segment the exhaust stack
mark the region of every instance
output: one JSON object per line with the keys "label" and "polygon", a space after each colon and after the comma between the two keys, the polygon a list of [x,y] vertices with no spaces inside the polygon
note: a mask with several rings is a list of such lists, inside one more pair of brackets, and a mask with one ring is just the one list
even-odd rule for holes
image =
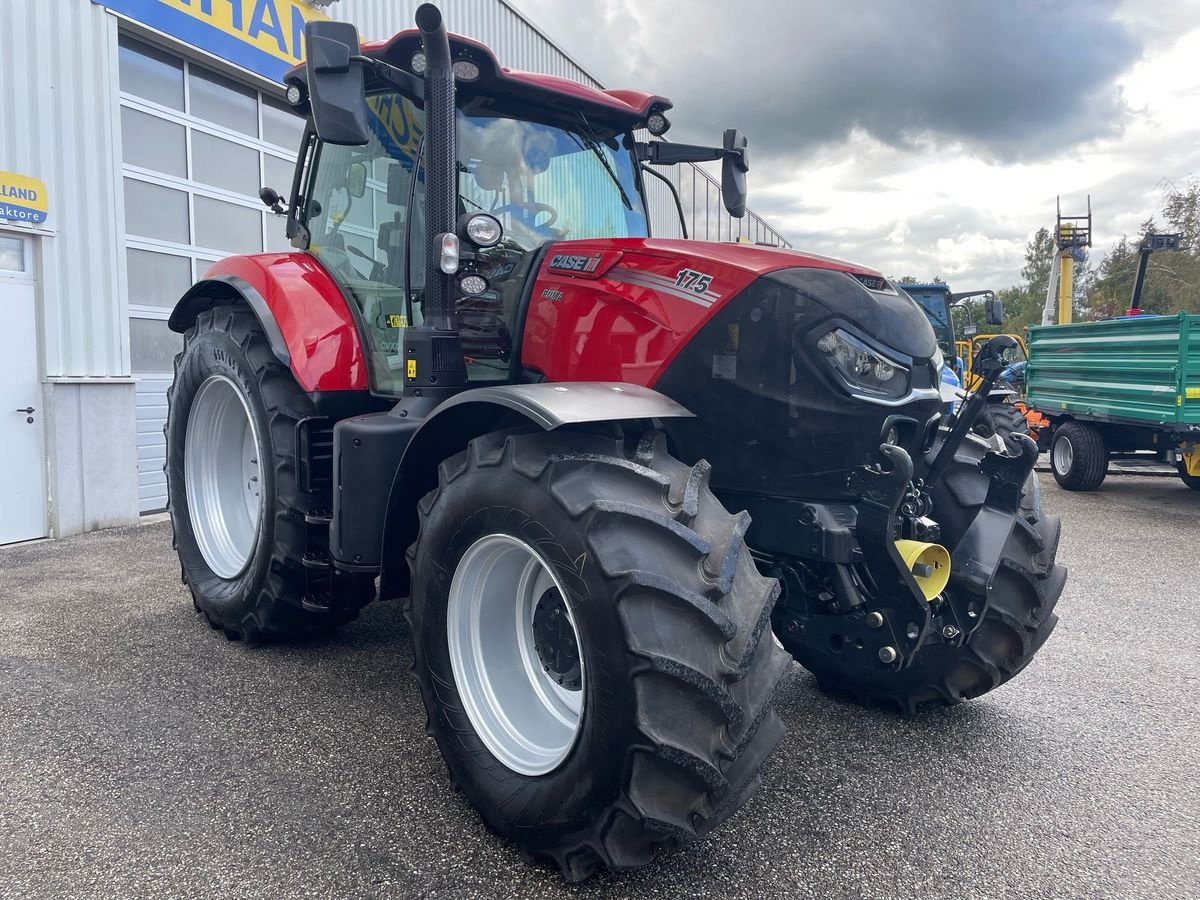
{"label": "exhaust stack", "polygon": [[424,89],[426,125],[425,146],[427,240],[427,295],[425,301],[425,324],[436,329],[451,330],[455,329],[453,276],[441,270],[442,248],[441,234],[454,235],[456,222],[457,186],[455,131],[455,82],[448,38],[441,12],[433,4],[425,3],[416,10],[415,21],[421,33],[425,56]]}

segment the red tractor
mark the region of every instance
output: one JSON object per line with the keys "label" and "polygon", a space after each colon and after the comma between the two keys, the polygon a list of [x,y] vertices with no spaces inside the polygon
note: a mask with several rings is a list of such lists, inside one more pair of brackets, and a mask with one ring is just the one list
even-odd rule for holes
{"label": "red tractor", "polygon": [[[254,642],[305,634],[351,621],[370,600],[405,599],[428,726],[458,786],[495,831],[577,880],[598,869],[629,869],[717,827],[755,792],[763,763],[785,733],[771,703],[794,658],[831,691],[904,709],[977,697],[1020,672],[1051,632],[1066,570],[1054,563],[1060,523],[1039,510],[1030,440],[1004,450],[969,434],[991,381],[942,426],[938,344],[922,311],[873,269],[775,248],[652,238],[643,185],[650,166],[720,159],[728,211],[744,214],[747,141],[732,129],[717,149],[637,138],[666,131],[669,100],[505,69],[481,43],[447,35],[437,8],[420,7],[415,29],[363,47],[350,24],[309,23],[306,64],[287,74],[287,99],[308,121],[285,213],[294,251],[222,260],[177,303],[169,325],[186,336],[170,395],[166,469],[176,548],[197,610],[227,636]],[[264,200],[282,214],[285,199],[264,188]]]}

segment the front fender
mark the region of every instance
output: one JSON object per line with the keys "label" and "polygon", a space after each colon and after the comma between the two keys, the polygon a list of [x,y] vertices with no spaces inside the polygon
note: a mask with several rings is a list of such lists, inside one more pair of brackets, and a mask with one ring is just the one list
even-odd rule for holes
{"label": "front fender", "polygon": [[[395,469],[382,523],[382,540],[369,550],[380,566],[380,598],[402,597],[408,591],[408,571],[404,553],[417,536],[417,502],[437,485],[439,463],[464,450],[473,438],[496,429],[525,425],[549,429],[589,423],[643,421],[665,418],[693,417],[693,412],[655,390],[635,385],[605,382],[577,382],[504,385],[476,388],[456,394],[431,410],[422,398],[404,399],[386,416],[392,423],[389,430],[403,442],[404,423],[419,418],[420,426],[412,428]],[[361,520],[370,490],[378,494],[378,486],[365,485],[362,492],[348,491],[342,475],[363,471],[348,455],[371,452],[367,439],[356,432],[339,434],[336,445],[339,486],[336,496],[347,505],[347,513]],[[361,424],[370,416],[338,424],[338,429],[372,428]],[[339,546],[339,556],[346,558],[365,551]]]}
{"label": "front fender", "polygon": [[565,384],[547,383],[503,385],[476,388],[456,394],[441,404],[430,418],[445,414],[456,407],[479,403],[495,405],[519,413],[547,431],[566,424],[579,424],[591,422],[680,417],[694,417],[692,413],[680,404],[655,390],[637,385],[611,382],[574,382]]}
{"label": "front fender", "polygon": [[310,393],[321,391],[362,391],[368,389],[367,361],[349,302],[336,282],[310,253],[278,253],[230,257],[216,262],[178,302],[167,324],[179,334],[188,331],[203,310],[222,304],[244,302],[257,315],[275,355],[290,368],[303,390]]}

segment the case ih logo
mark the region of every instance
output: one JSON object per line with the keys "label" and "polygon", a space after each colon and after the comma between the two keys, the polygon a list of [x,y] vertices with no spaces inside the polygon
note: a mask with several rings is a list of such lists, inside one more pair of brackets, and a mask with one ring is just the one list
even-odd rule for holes
{"label": "case ih logo", "polygon": [[565,271],[588,273],[595,272],[601,261],[601,255],[584,256],[580,255],[559,254],[552,257],[548,268]]}

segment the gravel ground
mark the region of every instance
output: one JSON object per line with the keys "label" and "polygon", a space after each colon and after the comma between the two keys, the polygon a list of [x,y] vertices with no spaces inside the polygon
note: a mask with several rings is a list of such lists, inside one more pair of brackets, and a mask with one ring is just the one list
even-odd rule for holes
{"label": "gravel ground", "polygon": [[881,711],[864,711],[829,700],[797,666],[778,703],[791,732],[768,764],[761,793],[718,833],[638,873],[567,886],[548,868],[531,868],[483,827],[464,800],[450,791],[435,745],[423,736],[424,715],[415,683],[406,675],[412,651],[398,606],[378,604],[332,639],[297,646],[249,649],[203,627],[179,581],[167,525],[158,524],[0,550],[0,897],[722,897],[1200,897],[1200,647],[1196,625],[1200,498],[1175,480],[1114,477],[1095,495],[1067,495],[1043,475],[1043,504],[1065,518],[1060,557],[1071,569],[1056,634],[1017,681],[974,703],[905,720]]}

